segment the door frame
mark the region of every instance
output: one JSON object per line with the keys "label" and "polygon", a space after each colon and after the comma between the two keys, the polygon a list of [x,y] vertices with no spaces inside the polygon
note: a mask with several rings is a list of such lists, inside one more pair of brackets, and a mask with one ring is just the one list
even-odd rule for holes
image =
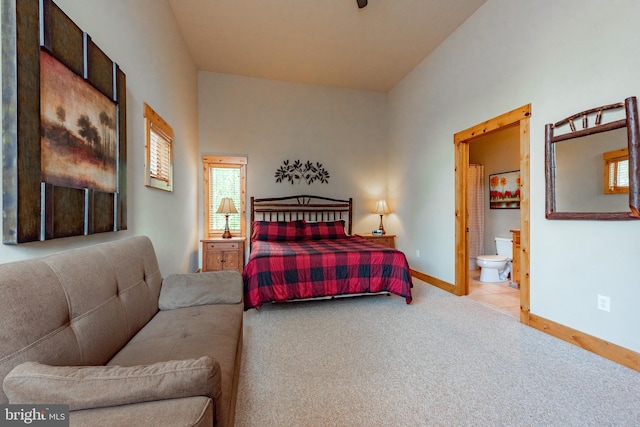
{"label": "door frame", "polygon": [[476,138],[487,134],[491,132],[515,125],[519,125],[520,165],[520,232],[521,244],[519,254],[513,254],[520,257],[520,322],[529,325],[530,298],[529,252],[530,224],[530,201],[529,197],[530,165],[530,127],[531,103],[454,134],[455,154],[455,231],[456,238],[455,251],[455,281],[454,294],[461,296],[469,294],[468,277],[468,231],[467,188],[469,160],[469,143]]}

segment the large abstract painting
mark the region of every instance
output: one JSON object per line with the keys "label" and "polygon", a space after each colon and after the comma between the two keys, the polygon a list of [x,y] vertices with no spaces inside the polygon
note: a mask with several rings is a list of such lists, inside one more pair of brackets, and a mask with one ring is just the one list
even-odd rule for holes
{"label": "large abstract painting", "polygon": [[68,69],[45,51],[41,51],[41,147],[42,177],[43,181],[60,186],[92,189],[115,193],[117,185],[115,116],[117,105]]}
{"label": "large abstract painting", "polygon": [[2,0],[3,108],[3,243],[10,244],[126,229],[126,93],[125,74],[93,42],[88,34],[84,32],[51,0]]}

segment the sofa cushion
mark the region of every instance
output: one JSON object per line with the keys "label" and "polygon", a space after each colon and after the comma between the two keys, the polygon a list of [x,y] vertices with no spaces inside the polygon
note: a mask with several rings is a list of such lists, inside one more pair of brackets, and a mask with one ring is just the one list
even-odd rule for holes
{"label": "sofa cushion", "polygon": [[71,411],[77,410],[194,396],[208,396],[215,400],[220,399],[221,389],[221,370],[218,362],[209,356],[196,359],[166,361],[152,364],[126,367],[118,366],[51,366],[28,361],[17,366],[5,377],[3,385],[10,404],[68,404]]}
{"label": "sofa cushion", "polygon": [[230,424],[235,403],[234,384],[239,368],[239,361],[238,357],[241,352],[243,327],[243,304],[217,304],[181,308],[172,310],[162,310],[119,352],[107,364],[112,365],[129,366],[154,363],[164,360],[171,360],[195,358],[205,355],[211,356],[220,363],[222,375],[222,397],[214,403],[218,417],[217,425],[225,426]]}
{"label": "sofa cushion", "polygon": [[[0,381],[18,364],[28,361],[35,361],[55,365],[82,365],[82,354],[77,337],[70,325],[68,304],[64,289],[58,282],[54,273],[48,265],[39,260],[28,260],[0,265]],[[8,404],[8,399],[0,386],[0,404]]]}
{"label": "sofa cushion", "polygon": [[241,274],[234,270],[184,274],[172,274],[163,279],[158,305],[161,310],[165,310],[209,304],[237,304],[242,302],[243,294],[243,283]]}

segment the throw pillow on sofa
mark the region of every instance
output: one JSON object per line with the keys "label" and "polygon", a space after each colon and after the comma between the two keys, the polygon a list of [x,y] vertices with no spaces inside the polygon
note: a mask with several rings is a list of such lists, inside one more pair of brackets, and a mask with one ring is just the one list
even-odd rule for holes
{"label": "throw pillow on sofa", "polygon": [[158,303],[160,310],[166,310],[210,304],[236,304],[242,302],[243,292],[242,276],[235,270],[218,271],[195,273],[172,274],[167,276],[163,280]]}

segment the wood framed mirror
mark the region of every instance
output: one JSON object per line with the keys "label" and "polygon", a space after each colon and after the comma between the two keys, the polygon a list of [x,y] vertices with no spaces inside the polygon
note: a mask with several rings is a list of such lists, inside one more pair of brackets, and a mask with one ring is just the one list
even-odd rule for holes
{"label": "wood framed mirror", "polygon": [[[636,97],[629,97],[623,102],[597,107],[577,113],[554,124],[546,124],[545,132],[546,219],[579,220],[625,220],[640,219],[640,158],[638,113]],[[576,129],[576,122],[582,122],[582,129]],[[610,116],[611,120],[605,123]]]}

